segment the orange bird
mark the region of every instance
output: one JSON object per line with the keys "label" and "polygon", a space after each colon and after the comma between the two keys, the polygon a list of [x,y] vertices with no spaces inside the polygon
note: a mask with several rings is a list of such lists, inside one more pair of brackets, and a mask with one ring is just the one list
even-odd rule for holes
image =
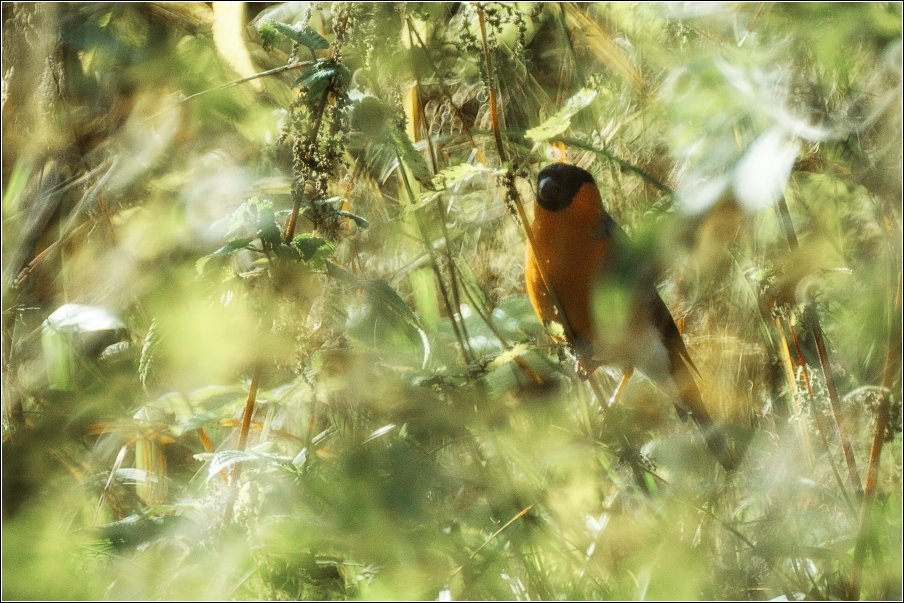
{"label": "orange bird", "polygon": [[546,326],[557,322],[561,327],[561,337],[576,355],[578,374],[585,379],[600,365],[621,366],[627,378],[637,368],[674,401],[680,417],[685,421],[689,414],[701,430],[710,449],[722,465],[729,470],[737,466],[732,454],[705,407],[693,376],[696,370],[673,318],[657,292],[652,275],[641,268],[645,263],[633,252],[628,238],[603,207],[599,191],[591,174],[575,165],[555,162],[539,172],[537,184],[537,203],[531,231],[535,247],[527,245],[525,272],[528,295],[540,321]]}

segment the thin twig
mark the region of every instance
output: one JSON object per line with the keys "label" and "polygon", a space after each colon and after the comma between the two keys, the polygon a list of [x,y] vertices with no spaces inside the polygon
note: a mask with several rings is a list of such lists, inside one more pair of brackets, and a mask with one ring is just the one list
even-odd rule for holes
{"label": "thin twig", "polygon": [[[293,190],[294,203],[286,227],[284,235],[284,244],[290,244],[293,240],[304,196],[304,188],[307,178],[307,171],[303,165],[298,167],[298,181],[294,183]],[[309,142],[304,148],[309,149],[316,145],[323,119],[323,114],[336,82],[335,76],[333,76],[324,90],[320,105],[316,115]],[[344,32],[347,26],[349,15],[345,12],[336,30],[337,34],[331,49],[331,61],[338,63],[340,56],[341,43],[342,37],[339,32]],[[310,157],[305,157],[304,160],[310,160]]]}
{"label": "thin twig", "polygon": [[[461,307],[455,308],[443,278],[436,254],[422,219],[418,212],[414,212],[414,219],[418,228],[423,244],[428,254],[432,269],[455,334],[465,359],[469,362],[473,360],[473,354],[470,348],[467,333],[464,328],[464,320],[456,320],[456,315],[461,316]],[[397,159],[399,163],[399,173],[411,205],[415,206],[417,201],[405,170],[401,156],[397,154]]]}
{"label": "thin twig", "polygon": [[[457,273],[458,269],[451,252],[450,237],[448,231],[446,209],[440,196],[436,196],[436,205],[445,242],[445,253],[451,280],[451,286],[456,305],[460,308],[461,304],[458,293],[460,285],[475,311],[499,341],[504,350],[508,350],[511,346],[493,324],[490,315],[483,311],[469,290],[466,284],[460,283]],[[438,171],[437,159],[434,146],[429,131],[429,123],[425,129],[426,133],[425,137],[434,177]],[[542,384],[543,380],[521,356],[516,356],[515,362],[535,383]],[[422,87],[420,76],[415,72],[416,89],[418,106],[421,115],[426,115],[423,104]],[[406,16],[406,22],[409,35],[409,43],[414,47],[414,36],[417,35],[413,27],[410,17]],[[428,52],[423,48],[425,56],[431,60]],[[469,131],[472,146],[476,146],[471,136]],[[418,35],[418,40],[423,47],[423,42]],[[413,124],[415,133],[417,124]],[[451,320],[456,320],[452,315]],[[464,325],[462,320],[462,329]]]}
{"label": "thin twig", "polygon": [[[258,362],[253,370],[248,393],[243,411],[242,420],[236,449],[240,452],[244,451],[246,447],[252,418],[254,411],[263,366]],[[236,462],[232,470],[230,489],[225,508],[224,523],[228,525],[232,521],[233,509],[238,487],[238,482],[241,472],[242,462]]]}
{"label": "thin twig", "polygon": [[[840,401],[831,368],[830,359],[819,317],[812,299],[808,299],[803,313],[810,319],[809,324],[816,346],[828,393],[836,430],[841,441],[850,479],[858,498],[862,498],[863,490],[852,446],[846,430],[843,425]],[[782,227],[792,251],[799,249],[799,244],[786,200],[782,195],[778,200],[777,205]]]}
{"label": "thin twig", "polygon": [[851,504],[844,482],[832,456],[828,435],[828,429],[823,420],[822,412],[816,405],[815,397],[806,362],[803,356],[798,336],[792,323],[789,320],[787,324],[791,335],[799,365],[804,381],[814,421],[816,425],[821,441],[826,452],[826,458],[839,486],[840,491],[848,504]]}
{"label": "thin twig", "polygon": [[[293,186],[293,194],[294,200],[292,209],[285,229],[284,238],[284,244],[290,244],[294,237],[297,223],[304,197],[304,189],[307,179],[308,171],[304,165],[300,165],[297,180]],[[309,142],[304,148],[308,149],[316,143],[323,120],[322,119],[333,83],[334,78],[331,78],[330,83],[323,92],[323,96],[313,124],[313,130],[310,137]]]}
{"label": "thin twig", "polygon": [[[497,530],[489,537],[476,549],[469,555],[468,560],[472,559],[484,548],[488,545],[505,530],[517,521],[530,513],[535,505],[530,505],[523,509]],[[455,569],[449,577],[450,580],[460,573],[465,567],[461,565]]]}
{"label": "thin twig", "polygon": [[495,80],[492,57],[488,45],[486,31],[486,21],[483,7],[478,4],[477,9],[485,64],[487,77],[488,99],[494,136],[496,144],[497,151],[503,164],[507,164],[508,161],[501,134],[495,86]]}
{"label": "thin twig", "polygon": [[[261,365],[257,364],[253,370],[242,418],[242,422],[236,449],[243,452],[247,444],[248,435],[250,430],[251,419],[253,414],[262,371]],[[240,466],[237,463],[236,467]]]}
{"label": "thin twig", "polygon": [[219,86],[201,91],[190,95],[180,100],[177,104],[182,104],[204,95],[214,92],[232,88],[259,78],[274,75],[298,68],[312,65],[315,61],[301,61],[287,64],[246,77],[228,82]]}

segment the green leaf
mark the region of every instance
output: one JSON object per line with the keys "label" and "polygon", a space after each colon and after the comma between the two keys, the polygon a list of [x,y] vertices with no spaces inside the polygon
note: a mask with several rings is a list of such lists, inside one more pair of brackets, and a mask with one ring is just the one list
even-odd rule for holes
{"label": "green leaf", "polygon": [[421,353],[422,367],[426,365],[430,352],[430,345],[417,317],[408,305],[388,283],[381,281],[364,282],[363,288],[368,301],[368,309],[358,326],[365,329],[355,329],[359,340],[366,339],[381,349],[393,344],[405,343],[419,346]]}
{"label": "green leaf", "polygon": [[540,125],[527,131],[526,137],[536,142],[543,142],[564,132],[570,127],[572,117],[577,113],[591,104],[598,94],[596,90],[584,88],[568,99],[564,107]]}
{"label": "green leaf", "polygon": [[431,351],[429,342],[417,316],[403,299],[388,283],[381,281],[369,281],[361,279],[333,263],[328,263],[327,268],[330,276],[362,290],[366,299],[366,303],[351,320],[349,335],[362,344],[381,351],[392,350],[404,352],[413,345],[418,348],[418,354],[422,367],[426,366]]}
{"label": "green leaf", "polygon": [[414,178],[426,188],[432,189],[434,185],[432,179],[430,171],[423,157],[411,141],[406,132],[399,128],[394,128],[391,135],[393,143],[400,160],[409,170]]}
{"label": "green leaf", "polygon": [[372,96],[366,96],[353,104],[351,116],[351,126],[353,130],[359,131],[372,142],[382,143],[387,141],[396,113],[394,109],[379,99]]}
{"label": "green leaf", "polygon": [[285,37],[313,51],[325,49],[329,47],[329,42],[317,32],[307,27],[304,27],[300,29],[281,22],[270,20],[262,20],[259,25],[258,28],[261,33],[262,38],[272,40],[272,32],[276,32]]}
{"label": "green leaf", "polygon": [[518,358],[528,352],[530,348],[526,343],[519,343],[497,355],[488,365],[488,370],[495,370],[513,362]]}
{"label": "green leaf", "polygon": [[270,249],[274,248],[280,244],[282,240],[282,234],[276,220],[274,210],[270,207],[260,207],[258,213],[257,223],[258,229],[258,234],[265,249]]}
{"label": "green leaf", "polygon": [[309,233],[305,233],[295,237],[290,245],[300,254],[301,260],[313,268],[322,268],[328,257],[332,254],[335,249],[335,245],[327,239],[313,235]]}
{"label": "green leaf", "polygon": [[369,228],[370,224],[368,220],[356,214],[342,210],[338,210],[337,214],[343,217],[350,219],[355,222],[358,228],[365,229]]}
{"label": "green leaf", "polygon": [[434,186],[438,188],[450,188],[467,180],[479,174],[492,174],[496,170],[483,166],[464,163],[443,169],[434,176],[433,181]]}
{"label": "green leaf", "polygon": [[341,85],[345,86],[350,79],[351,73],[345,66],[328,60],[318,61],[312,69],[302,75],[295,81],[293,85],[311,88],[322,82],[326,84],[329,79],[336,78]]}
{"label": "green leaf", "polygon": [[200,453],[193,456],[197,459],[204,462],[210,461],[208,468],[208,479],[216,476],[223,471],[232,467],[239,463],[250,462],[258,462],[263,461],[263,465],[278,466],[284,466],[291,463],[291,460],[277,455],[253,451],[224,450],[213,453]]}
{"label": "green leaf", "polygon": [[22,194],[28,182],[32,169],[31,164],[21,159],[17,159],[3,192],[2,201],[3,210],[7,212],[14,213],[21,209],[20,203]]}
{"label": "green leaf", "polygon": [[409,275],[409,279],[414,295],[415,305],[424,323],[432,329],[437,325],[440,319],[440,311],[438,299],[438,293],[434,274],[432,270],[428,268],[413,270]]}
{"label": "green leaf", "polygon": [[196,270],[199,275],[203,273],[207,263],[212,259],[217,257],[221,257],[233,254],[247,247],[255,239],[252,237],[245,237],[230,241],[212,253],[204,256],[197,260],[195,266]]}
{"label": "green leaf", "polygon": [[172,415],[173,419],[170,428],[175,437],[202,427],[216,426],[222,419],[232,416],[242,408],[247,397],[247,389],[237,385],[223,386],[213,385],[203,387],[188,393],[168,393],[146,404],[139,412],[149,409],[157,410]]}

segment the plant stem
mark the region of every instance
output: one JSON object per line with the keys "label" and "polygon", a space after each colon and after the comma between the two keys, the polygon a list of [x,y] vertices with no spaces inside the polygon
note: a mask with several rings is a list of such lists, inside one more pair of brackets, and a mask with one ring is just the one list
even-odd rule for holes
{"label": "plant stem", "polygon": [[[836,430],[841,441],[850,479],[858,498],[862,498],[863,490],[852,446],[847,432],[843,425],[842,418],[841,405],[830,364],[830,359],[819,317],[812,299],[808,298],[805,306],[804,313],[809,319],[811,331],[816,345],[821,367],[824,375]],[[785,197],[781,196],[778,200],[777,205],[781,223],[790,247],[793,252],[799,249],[799,244]]]}
{"label": "plant stem", "polygon": [[491,120],[497,151],[503,164],[508,164],[508,159],[505,150],[501,134],[500,122],[498,112],[497,101],[494,83],[495,81],[492,57],[489,50],[486,33],[486,21],[484,11],[481,5],[476,5],[481,35],[484,58],[486,67],[488,96],[488,101],[490,106]]}
{"label": "plant stem", "polygon": [[[290,244],[293,240],[304,196],[304,188],[307,178],[307,171],[303,163],[299,167],[299,171],[293,192],[294,201],[292,210],[287,223],[284,235],[284,244]],[[323,121],[322,117],[326,107],[332,84],[332,78],[331,82],[324,91],[315,120],[307,148],[315,144],[319,135],[319,131]]]}
{"label": "plant stem", "polygon": [[[236,449],[240,451],[244,450],[247,444],[248,434],[250,430],[251,419],[253,414],[258,390],[262,371],[261,364],[257,364],[253,370],[242,418],[242,421]],[[240,467],[237,463],[236,468]]]}
{"label": "plant stem", "polygon": [[256,79],[273,75],[298,68],[312,65],[315,61],[303,61],[290,63],[243,78],[231,81],[221,85],[192,94],[182,99],[179,104],[185,103],[203,95],[213,92],[228,89]]}
{"label": "plant stem", "polygon": [[820,409],[816,407],[816,402],[806,362],[801,351],[800,342],[793,324],[789,320],[787,324],[794,345],[799,367],[803,376],[813,418],[816,424],[820,439],[826,452],[826,457],[838,484],[841,492],[848,504],[850,504],[848,494],[844,486],[844,482],[832,456],[828,436],[828,429],[823,420],[824,418]]}
{"label": "plant stem", "polygon": [[[430,260],[432,269],[455,334],[465,359],[469,362],[474,360],[468,342],[468,336],[464,326],[464,321],[455,319],[461,314],[461,306],[454,307],[442,275],[436,254],[422,219],[415,210],[414,218],[424,246]],[[399,166],[399,173],[412,207],[416,206],[417,202],[415,195],[408,178],[401,156],[397,155]]]}
{"label": "plant stem", "polygon": [[[254,411],[262,370],[262,364],[258,362],[253,369],[248,393],[243,411],[242,420],[236,449],[240,452],[245,450],[250,429],[251,421]],[[224,524],[228,525],[232,520],[234,506],[242,464],[238,461],[233,467],[230,481],[229,492],[225,507]]]}

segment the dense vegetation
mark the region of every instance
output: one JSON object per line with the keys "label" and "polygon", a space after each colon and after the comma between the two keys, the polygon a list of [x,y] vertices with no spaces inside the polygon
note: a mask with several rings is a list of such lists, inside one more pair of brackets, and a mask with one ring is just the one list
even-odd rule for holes
{"label": "dense vegetation", "polygon": [[[901,349],[902,17],[900,4],[543,4],[539,3],[3,4],[3,573],[3,598],[336,599],[901,599]],[[576,378],[571,359],[544,334],[523,292],[524,222],[532,210],[537,170],[561,158],[591,170],[611,213],[661,271],[661,293],[684,333],[707,404],[747,450],[739,469],[728,474],[711,458],[698,433],[646,379],[635,376],[616,405],[604,405],[620,375],[602,370],[589,382]]]}

